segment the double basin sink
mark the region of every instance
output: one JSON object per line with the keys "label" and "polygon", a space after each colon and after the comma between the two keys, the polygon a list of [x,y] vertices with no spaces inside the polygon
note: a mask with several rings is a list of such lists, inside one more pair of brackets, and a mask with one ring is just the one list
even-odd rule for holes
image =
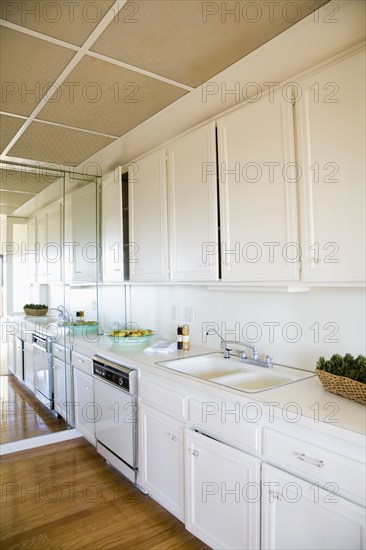
{"label": "double basin sink", "polygon": [[202,355],[157,362],[158,365],[204,380],[216,383],[225,386],[237,389],[250,393],[254,393],[306,379],[316,375],[309,371],[294,368],[274,363],[272,368],[262,367],[254,363],[240,362],[239,357],[233,356],[229,358],[224,358],[222,353],[210,353]]}

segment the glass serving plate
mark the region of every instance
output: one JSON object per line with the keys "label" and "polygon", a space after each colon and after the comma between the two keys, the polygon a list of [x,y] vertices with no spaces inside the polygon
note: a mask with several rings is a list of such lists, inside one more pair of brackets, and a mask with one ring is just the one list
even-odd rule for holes
{"label": "glass serving plate", "polygon": [[[146,329],[132,330],[128,329],[124,330],[120,330],[112,331],[106,335],[115,343],[126,345],[135,345],[147,343],[150,341],[151,337],[157,334],[157,332],[150,329]],[[148,334],[144,334],[144,333],[148,331]]]}

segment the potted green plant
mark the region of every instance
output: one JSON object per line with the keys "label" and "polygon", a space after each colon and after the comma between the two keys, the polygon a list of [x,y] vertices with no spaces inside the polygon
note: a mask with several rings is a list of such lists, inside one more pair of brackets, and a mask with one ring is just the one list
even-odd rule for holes
{"label": "potted green plant", "polygon": [[347,353],[344,357],[338,354],[334,354],[328,361],[323,357],[319,358],[316,364],[316,373],[322,383],[325,390],[342,396],[366,405],[366,357],[362,355],[358,355],[355,359],[351,354]]}
{"label": "potted green plant", "polygon": [[48,310],[48,306],[44,304],[37,304],[29,303],[31,304],[26,304],[23,308],[24,311],[26,315],[31,316],[44,316],[47,314]]}

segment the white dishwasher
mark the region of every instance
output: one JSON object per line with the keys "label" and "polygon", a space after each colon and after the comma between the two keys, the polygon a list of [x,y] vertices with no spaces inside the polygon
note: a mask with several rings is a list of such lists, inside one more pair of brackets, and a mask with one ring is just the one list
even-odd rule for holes
{"label": "white dishwasher", "polygon": [[95,429],[97,444],[97,451],[113,466],[117,469],[131,481],[136,484],[138,467],[137,462],[137,371],[128,367],[114,363],[100,356],[93,356],[94,389],[95,423]]}

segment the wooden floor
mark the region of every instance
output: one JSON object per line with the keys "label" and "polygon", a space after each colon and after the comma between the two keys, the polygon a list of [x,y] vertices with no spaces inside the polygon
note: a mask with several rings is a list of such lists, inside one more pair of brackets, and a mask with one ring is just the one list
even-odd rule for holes
{"label": "wooden floor", "polygon": [[65,550],[80,549],[97,550],[101,549],[120,550],[172,550],[176,549],[203,550],[209,548],[184,529],[184,525],[149,497],[141,492],[122,476],[106,464],[104,460],[87,441],[82,438],[7,455],[1,458],[1,547],[5,549]]}
{"label": "wooden floor", "polygon": [[1,375],[0,380],[1,429],[0,443],[6,443],[16,441],[40,435],[44,435],[67,429],[69,425],[61,418],[59,418],[52,413],[35,398],[34,394],[18,381],[14,375]]}

